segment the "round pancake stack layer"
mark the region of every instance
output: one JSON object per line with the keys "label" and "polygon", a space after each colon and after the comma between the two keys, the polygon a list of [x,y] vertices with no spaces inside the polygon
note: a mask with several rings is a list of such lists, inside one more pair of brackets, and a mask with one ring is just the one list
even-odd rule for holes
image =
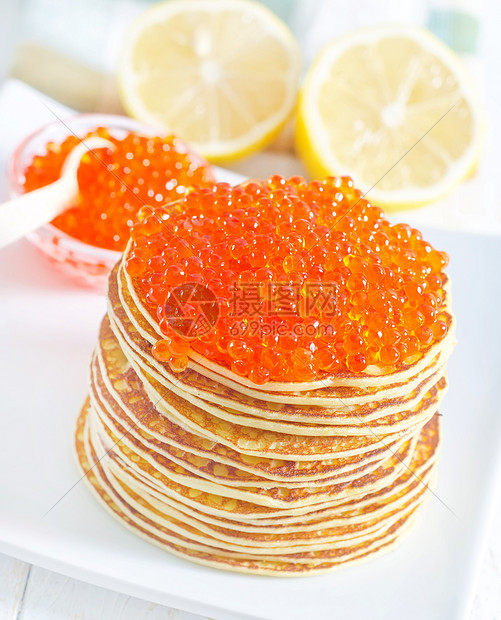
{"label": "round pancake stack layer", "polygon": [[[321,573],[387,552],[404,537],[435,481],[440,439],[439,405],[447,389],[446,364],[454,344],[454,318],[450,310],[450,295],[445,274],[436,275],[442,285],[436,308],[426,310],[432,316],[440,315],[445,330],[414,353],[408,353],[401,363],[372,363],[359,372],[348,369],[350,363],[335,372],[319,372],[309,382],[277,380],[252,381],[250,371],[237,374],[222,357],[205,355],[192,344],[183,366],[162,359],[155,347],[167,336],[154,303],[145,295],[144,282],[126,267],[139,256],[133,236],[119,264],[109,276],[108,307],[91,362],[89,395],[77,421],[76,446],[79,464],[92,490],[115,518],[139,535],[181,557],[216,568],[265,575],[290,576]],[[161,212],[158,222],[148,217],[154,236],[161,239],[163,222],[173,223],[182,211],[180,204]],[[323,213],[316,203],[310,207],[301,202],[299,212]],[[372,220],[376,228],[385,225],[378,211]],[[234,191],[225,186],[220,189],[225,200]],[[197,226],[203,225],[203,214],[191,217]],[[176,254],[166,241],[164,256]],[[420,332],[424,339],[432,330],[425,325]],[[337,180],[326,180],[338,192]],[[403,316],[405,306],[391,316]],[[375,215],[368,204],[363,213]],[[162,256],[154,265],[166,265]],[[270,200],[259,203],[269,210]],[[202,262],[188,258],[186,265]],[[155,282],[165,276],[154,273]],[[421,243],[417,230],[412,235]]]}
{"label": "round pancake stack layer", "polygon": [[377,384],[357,386],[352,379],[306,391],[269,391],[246,387],[197,363],[179,375],[153,357],[150,346],[159,337],[147,308],[134,298],[132,282],[120,264],[110,276],[108,313],[101,326],[99,340],[92,360],[90,395],[78,419],[77,456],[84,473],[97,462],[86,478],[98,496],[119,520],[142,536],[180,556],[215,567],[258,574],[291,575],[322,572],[390,550],[406,533],[417,509],[429,495],[434,480],[440,436],[438,406],[446,390],[445,364],[454,342],[453,328],[441,344],[408,370],[378,379]]}

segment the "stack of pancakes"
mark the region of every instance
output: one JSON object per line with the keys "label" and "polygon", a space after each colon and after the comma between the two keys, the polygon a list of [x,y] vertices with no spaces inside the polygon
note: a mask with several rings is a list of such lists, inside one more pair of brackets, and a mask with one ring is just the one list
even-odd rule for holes
{"label": "stack of pancakes", "polygon": [[428,496],[435,477],[440,434],[438,407],[446,390],[445,365],[454,343],[453,317],[446,337],[403,369],[334,375],[309,384],[266,384],[260,387],[203,358],[192,359],[187,370],[176,374],[152,356],[151,347],[162,336],[154,317],[135,290],[135,282],[124,272],[124,259],[110,275],[107,311],[91,363],[91,392],[78,420],[76,440],[79,463],[91,487],[116,518],[138,534],[177,555],[209,566],[250,573],[274,575],[295,575],[319,573],[386,552],[394,546],[408,530],[418,508]]}

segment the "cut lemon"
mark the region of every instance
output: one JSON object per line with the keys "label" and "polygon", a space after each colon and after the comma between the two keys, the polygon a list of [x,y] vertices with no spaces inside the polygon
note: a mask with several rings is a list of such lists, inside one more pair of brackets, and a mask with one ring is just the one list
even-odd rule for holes
{"label": "cut lemon", "polygon": [[135,21],[128,34],[119,69],[119,84],[123,105],[130,115],[146,122],[155,124],[175,133],[190,143],[200,154],[213,161],[227,161],[239,158],[260,148],[272,140],[287,120],[295,104],[301,63],[297,43],[288,29],[270,10],[260,4],[246,0],[170,0],[151,6]]}
{"label": "cut lemon", "polygon": [[296,147],[313,177],[343,174],[351,175],[372,202],[388,209],[411,208],[432,202],[443,196],[472,171],[478,158],[481,140],[479,107],[474,89],[459,60],[449,48],[425,30],[410,26],[382,26],[356,31],[332,43],[321,53],[308,73],[300,94],[296,135]]}

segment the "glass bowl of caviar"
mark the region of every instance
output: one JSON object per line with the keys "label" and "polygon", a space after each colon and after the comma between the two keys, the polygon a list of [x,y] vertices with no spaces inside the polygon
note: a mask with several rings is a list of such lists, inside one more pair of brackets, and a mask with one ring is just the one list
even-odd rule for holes
{"label": "glass bowl of caviar", "polygon": [[138,212],[142,207],[149,208],[177,200],[194,187],[210,187],[214,182],[213,172],[208,162],[197,155],[179,138],[156,128],[123,116],[98,114],[81,114],[44,126],[23,140],[14,151],[8,166],[7,176],[9,193],[12,197],[40,188],[59,179],[66,156],[81,140],[92,135],[102,137],[115,144],[113,149],[100,149],[95,156],[89,152],[82,158],[78,173],[79,194],[66,210],[51,222],[26,236],[50,261],[57,269],[81,284],[101,292],[106,288],[107,276],[126,246]]}

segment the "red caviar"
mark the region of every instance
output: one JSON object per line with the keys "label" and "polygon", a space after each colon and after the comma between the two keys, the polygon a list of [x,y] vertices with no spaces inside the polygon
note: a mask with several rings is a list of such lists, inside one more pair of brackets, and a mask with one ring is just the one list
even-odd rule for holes
{"label": "red caviar", "polygon": [[[124,250],[130,235],[130,229],[135,221],[139,209],[146,204],[160,204],[179,199],[195,186],[208,187],[215,181],[209,164],[188,150],[185,144],[177,137],[148,137],[131,132],[119,139],[113,136],[108,129],[102,127],[88,133],[86,137],[98,135],[114,143],[115,150],[97,150],[98,159],[89,153],[83,156],[78,172],[79,194],[76,204],[70,205],[66,211],[53,220],[52,224],[72,237],[95,246],[120,251]],[[26,191],[34,190],[53,182],[60,177],[62,167],[68,154],[80,141],[74,136],[69,136],[62,144],[48,143],[46,153],[35,157],[24,173],[25,179],[24,186]]]}
{"label": "red caviar", "polygon": [[[185,368],[189,348],[260,385],[269,381],[311,381],[333,373],[345,372],[362,373],[369,364],[389,368],[412,362],[416,355],[444,338],[452,320],[444,305],[446,254],[432,249],[417,230],[403,224],[392,226],[379,208],[366,201],[347,176],[308,183],[298,176],[287,180],[277,175],[264,182],[252,182],[233,188],[224,183],[190,193],[177,205],[140,210],[139,220],[132,229],[132,247],[125,266],[143,300],[157,316],[166,339],[155,346],[152,353],[178,371]],[[218,297],[220,316],[212,330],[180,346],[168,317],[174,312],[185,317],[196,315],[194,307],[181,309],[172,303],[174,287],[191,282],[201,283]],[[318,296],[333,291],[335,303],[327,307]],[[236,303],[246,293],[247,297],[239,314]],[[271,303],[273,296],[280,297],[280,308]]]}

